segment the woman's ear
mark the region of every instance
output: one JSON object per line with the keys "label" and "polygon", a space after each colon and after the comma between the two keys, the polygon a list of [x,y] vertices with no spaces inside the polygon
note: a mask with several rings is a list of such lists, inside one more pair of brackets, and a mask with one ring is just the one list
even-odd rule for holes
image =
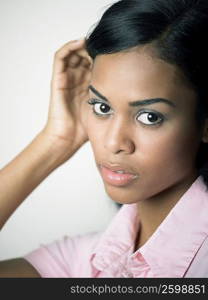
{"label": "woman's ear", "polygon": [[208,118],[206,118],[204,125],[203,133],[202,137],[202,141],[205,143],[208,143]]}

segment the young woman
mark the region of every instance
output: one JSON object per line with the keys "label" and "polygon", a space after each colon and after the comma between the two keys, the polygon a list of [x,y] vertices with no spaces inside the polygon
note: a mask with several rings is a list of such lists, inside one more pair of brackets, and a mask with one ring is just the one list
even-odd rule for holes
{"label": "young woman", "polygon": [[65,237],[48,245],[44,245],[21,258],[12,259],[0,262],[0,277],[208,277],[208,195],[207,154],[208,132],[208,92],[207,77],[208,61],[207,57],[208,49],[204,34],[208,29],[208,0],[120,0],[108,8],[95,28],[85,39],[68,43],[55,53],[48,121],[45,127],[35,138],[30,145],[11,162],[0,171],[0,222],[1,228],[15,210],[40,182],[54,170],[66,161],[87,141],[91,143],[97,167],[102,177],[105,190],[114,201],[123,205],[105,232],[97,232],[71,237]]}

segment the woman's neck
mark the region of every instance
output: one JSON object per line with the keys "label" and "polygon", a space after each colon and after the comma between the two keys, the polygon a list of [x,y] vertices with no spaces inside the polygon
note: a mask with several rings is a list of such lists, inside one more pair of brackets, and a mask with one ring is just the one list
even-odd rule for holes
{"label": "woman's neck", "polygon": [[146,242],[152,235],[156,230],[172,209],[182,196],[188,189],[193,182],[195,181],[198,176],[196,172],[184,180],[174,186],[155,196],[148,199],[143,200],[138,203],[138,217],[140,221],[140,226],[135,243],[135,252],[139,248],[146,243]]}

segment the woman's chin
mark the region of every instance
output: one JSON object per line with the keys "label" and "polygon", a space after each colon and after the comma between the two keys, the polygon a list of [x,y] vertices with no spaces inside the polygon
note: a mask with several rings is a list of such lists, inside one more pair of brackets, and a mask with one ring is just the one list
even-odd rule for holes
{"label": "woman's chin", "polygon": [[138,195],[138,192],[126,190],[127,189],[122,189],[117,187],[111,186],[105,183],[104,182],[104,187],[106,192],[111,199],[118,204],[132,204],[137,203],[143,199],[141,199],[141,195],[142,194]]}

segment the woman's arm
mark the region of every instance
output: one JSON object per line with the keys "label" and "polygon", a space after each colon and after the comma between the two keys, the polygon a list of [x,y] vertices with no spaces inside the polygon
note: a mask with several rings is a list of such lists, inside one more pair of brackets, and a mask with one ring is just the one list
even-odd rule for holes
{"label": "woman's arm", "polygon": [[61,158],[59,146],[58,139],[49,139],[47,135],[42,130],[35,138],[24,150],[7,165],[2,169],[0,171],[0,230],[8,219],[16,209],[33,190],[56,168],[62,163]]}
{"label": "woman's arm", "polygon": [[[43,131],[36,136],[35,138],[22,152],[0,171],[0,230],[15,210],[34,189],[56,168],[63,163],[60,156],[60,152],[58,140],[50,140],[47,135]],[[15,277],[41,277],[40,275],[31,264],[22,258],[15,258],[10,260],[0,261],[0,278]]]}
{"label": "woman's arm", "polygon": [[28,262],[23,258],[14,258],[16,259],[12,259],[3,261],[0,262],[0,278],[31,278],[36,277],[34,278],[41,277],[37,270]]}

